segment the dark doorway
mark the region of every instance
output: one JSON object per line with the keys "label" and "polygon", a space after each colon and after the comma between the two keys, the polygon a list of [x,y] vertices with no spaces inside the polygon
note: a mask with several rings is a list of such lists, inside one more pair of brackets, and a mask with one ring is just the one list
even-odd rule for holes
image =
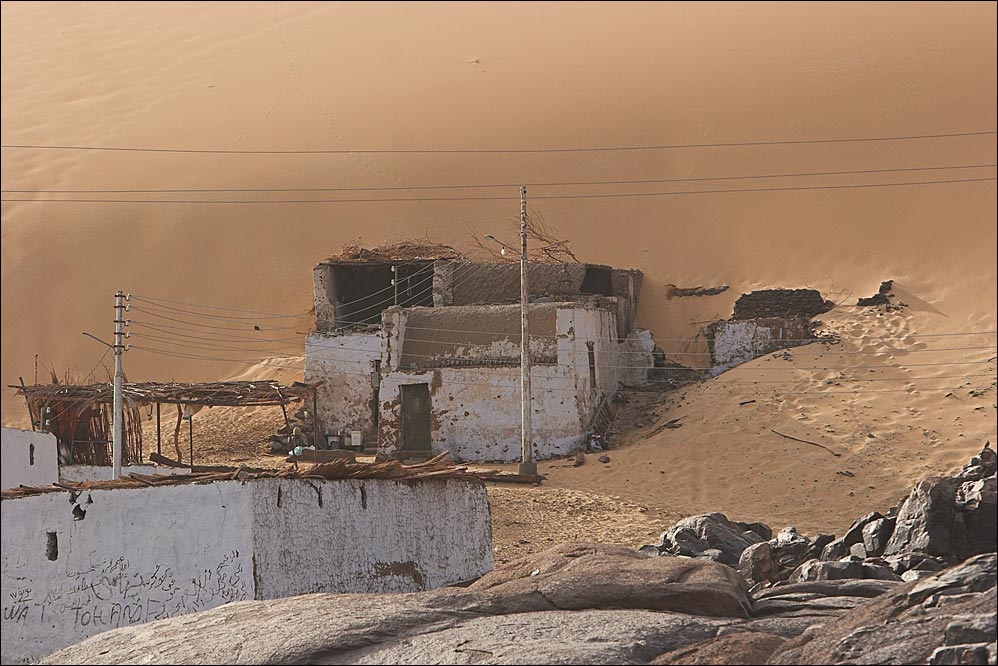
{"label": "dark doorway", "polygon": [[607,267],[591,266],[587,266],[580,288],[581,294],[595,294],[608,296],[613,295],[611,270]]}
{"label": "dark doorway", "polygon": [[431,431],[429,384],[423,384],[400,385],[401,411],[401,448],[406,451],[430,451]]}

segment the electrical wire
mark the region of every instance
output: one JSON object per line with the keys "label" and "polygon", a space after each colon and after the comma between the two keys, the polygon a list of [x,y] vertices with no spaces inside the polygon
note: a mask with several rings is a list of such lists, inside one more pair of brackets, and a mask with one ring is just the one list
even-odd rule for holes
{"label": "electrical wire", "polygon": [[[229,199],[225,200],[197,199],[90,199],[68,198],[1,198],[0,202],[51,203],[89,203],[110,204],[121,203],[144,204],[219,205],[325,204],[354,203],[444,202],[473,201],[515,201],[515,196],[491,196],[479,197],[457,196],[453,197],[416,197],[329,199]],[[657,197],[689,195],[763,192],[860,189],[982,182],[998,180],[996,177],[899,182],[779,187],[741,188],[730,189],[647,192],[580,194],[539,195],[532,196],[531,200],[567,200]]]}
{"label": "electrical wire", "polygon": [[634,146],[569,147],[559,148],[517,148],[407,149],[274,149],[270,150],[252,149],[196,149],[161,147],[136,147],[69,145],[14,144],[2,144],[0,148],[10,149],[61,150],[159,153],[280,155],[329,154],[343,155],[360,154],[513,154],[642,151],[674,149],[790,145],[805,145],[916,140],[996,135],[996,130],[884,136],[785,140],[766,140],[731,142],[669,144]]}
{"label": "electrical wire", "polygon": [[522,187],[571,187],[617,185],[633,185],[763,179],[892,173],[995,168],[998,164],[971,164],[906,167],[807,172],[800,172],[673,178],[660,178],[617,180],[523,182],[451,184],[392,186],[278,188],[268,187],[246,188],[184,188],[80,189],[1,189],[1,193],[18,194],[54,194],[201,193],[281,193],[304,192],[349,192],[511,188]]}

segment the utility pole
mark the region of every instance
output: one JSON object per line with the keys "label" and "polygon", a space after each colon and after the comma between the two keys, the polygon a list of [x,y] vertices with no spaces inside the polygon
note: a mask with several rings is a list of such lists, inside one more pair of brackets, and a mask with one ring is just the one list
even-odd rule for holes
{"label": "utility pole", "polygon": [[528,289],[527,230],[526,186],[520,186],[520,227],[521,249],[520,267],[521,279],[521,412],[522,426],[521,435],[522,457],[518,472],[524,475],[536,475],[537,469],[533,454],[531,419],[531,390],[528,325],[528,311],[529,293]]}
{"label": "utility pole", "polygon": [[122,357],[124,349],[123,338],[124,315],[126,307],[124,303],[125,295],[120,290],[115,293],[115,329],[113,350],[115,363],[113,391],[113,424],[112,447],[112,475],[114,479],[120,478],[121,473],[123,442],[123,383]]}

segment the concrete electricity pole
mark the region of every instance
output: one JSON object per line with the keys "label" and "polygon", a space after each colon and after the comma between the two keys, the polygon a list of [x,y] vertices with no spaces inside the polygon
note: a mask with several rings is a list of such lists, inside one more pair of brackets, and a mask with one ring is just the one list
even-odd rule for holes
{"label": "concrete electricity pole", "polygon": [[113,415],[112,456],[113,478],[118,479],[121,475],[123,440],[123,384],[122,356],[124,351],[123,336],[124,317],[126,307],[124,303],[125,295],[120,290],[115,293],[115,329],[113,350],[114,354]]}
{"label": "concrete electricity pole", "polygon": [[526,186],[520,186],[520,226],[521,248],[520,268],[521,278],[521,412],[522,426],[521,435],[522,459],[518,470],[520,474],[534,475],[538,472],[533,454],[531,418],[531,391],[528,322],[528,306],[529,298],[528,283]]}

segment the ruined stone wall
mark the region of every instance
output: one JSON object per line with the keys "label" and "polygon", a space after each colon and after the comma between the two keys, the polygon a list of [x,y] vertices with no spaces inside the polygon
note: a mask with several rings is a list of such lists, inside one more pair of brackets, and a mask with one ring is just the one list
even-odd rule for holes
{"label": "ruined stone wall", "polygon": [[750,292],[739,297],[735,304],[732,319],[739,320],[778,317],[790,317],[797,316],[812,317],[828,311],[835,305],[831,302],[824,300],[819,292],[813,289],[768,289]]}
{"label": "ruined stone wall", "polygon": [[61,492],[2,500],[2,567],[0,586],[3,602],[2,641],[3,663],[27,663],[102,631],[208,609],[233,601],[274,598],[316,592],[390,592],[422,590],[476,578],[492,568],[491,518],[483,485],[456,479],[386,480],[332,480],[261,479],[159,487],[88,491],[77,497]]}
{"label": "ruined stone wall", "polygon": [[[421,369],[457,365],[486,365],[519,364],[521,352],[520,308],[517,304],[501,306],[474,306],[439,308],[406,308],[393,318],[393,323],[403,334],[395,338],[402,346],[395,367],[410,369]],[[557,303],[531,304],[529,311],[530,338],[531,358],[534,363],[554,363],[557,357],[557,346],[555,342]]]}
{"label": "ruined stone wall", "polygon": [[627,338],[620,342],[618,354],[618,365],[619,369],[618,378],[621,384],[627,386],[642,386],[651,384],[649,373],[655,366],[653,354],[656,344],[651,331],[643,329],[634,329]]}
{"label": "ruined stone wall", "polygon": [[371,373],[375,371],[376,363],[382,358],[382,332],[343,334],[316,332],[306,337],[305,381],[311,383],[322,382],[317,391],[317,412],[321,432],[330,433],[342,430],[361,430],[366,439],[375,439],[377,430],[375,416],[377,406],[375,389],[372,385]]}
{"label": "ruined stone wall", "polygon": [[800,316],[787,318],[779,317],[739,321],[733,320],[723,320],[710,325],[707,330],[708,345],[711,356],[711,373],[716,375],[724,370],[777,350],[807,344],[814,339],[810,323],[807,318]]}

